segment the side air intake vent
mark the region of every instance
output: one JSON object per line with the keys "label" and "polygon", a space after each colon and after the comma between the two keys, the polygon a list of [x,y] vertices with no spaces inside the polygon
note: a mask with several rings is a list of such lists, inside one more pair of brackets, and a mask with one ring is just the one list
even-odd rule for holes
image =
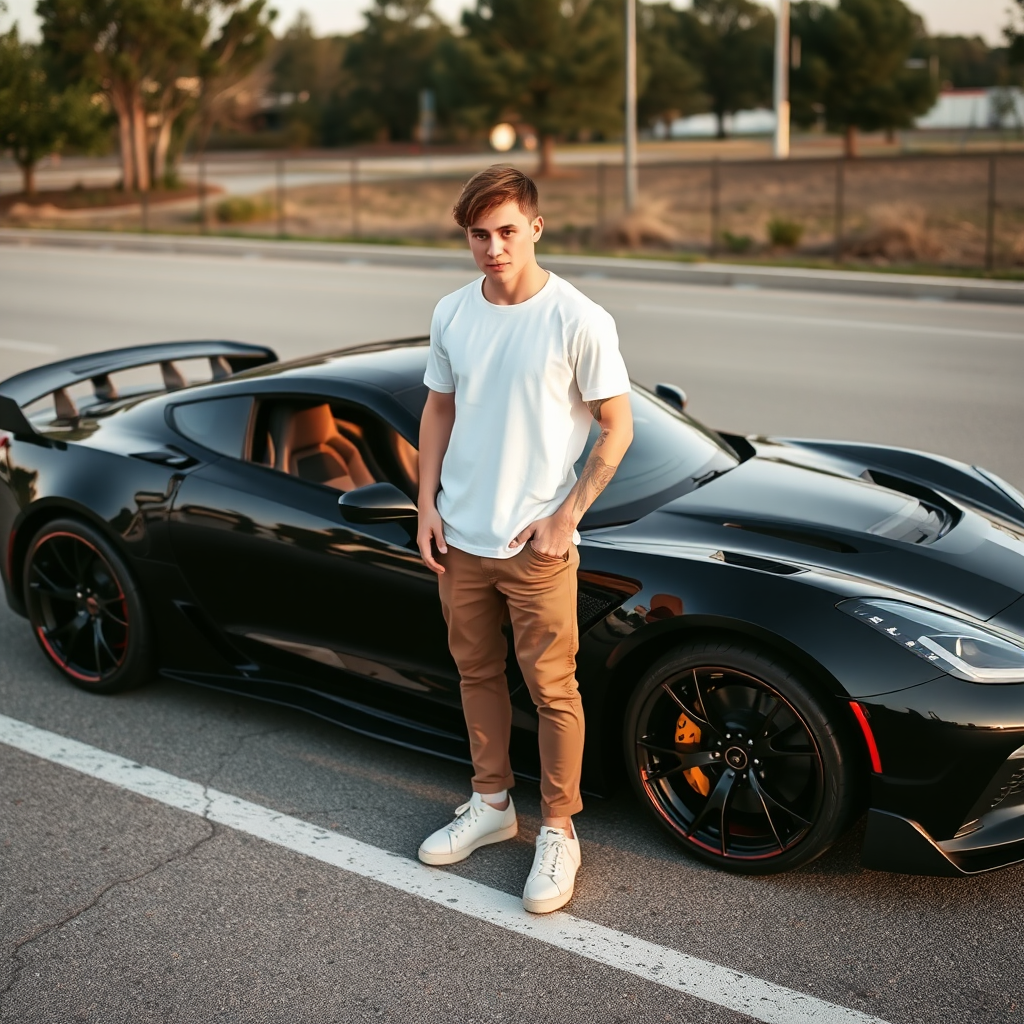
{"label": "side air intake vent", "polygon": [[800,573],[806,570],[789,564],[744,553],[720,550],[709,557],[727,563],[778,575],[791,575]]}
{"label": "side air intake vent", "polygon": [[630,597],[638,592],[642,587],[638,581],[612,574],[581,569],[578,573],[577,612],[578,626],[581,634],[587,631]]}
{"label": "side air intake vent", "polygon": [[856,553],[857,549],[848,544],[826,536],[802,530],[785,529],[769,526],[731,522],[724,522],[724,526],[778,539],[840,553]]}

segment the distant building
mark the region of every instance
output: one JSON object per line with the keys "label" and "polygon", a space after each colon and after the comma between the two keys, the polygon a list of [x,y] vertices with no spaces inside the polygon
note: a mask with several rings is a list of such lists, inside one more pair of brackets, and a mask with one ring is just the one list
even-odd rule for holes
{"label": "distant building", "polygon": [[1018,87],[993,87],[995,88],[951,89],[942,91],[932,109],[915,122],[918,129],[990,129],[1024,127],[1024,91]]}
{"label": "distant building", "polygon": [[[676,119],[666,128],[664,124],[659,124],[654,127],[652,133],[656,138],[712,138],[717,135],[717,120],[714,114],[706,113]],[[775,124],[775,114],[773,110],[763,109],[740,111],[724,118],[726,133],[731,136],[738,135],[766,135],[774,132]]]}
{"label": "distant building", "polygon": [[[918,129],[974,129],[1024,128],[1024,90],[1018,87],[971,88],[942,90],[933,108],[914,122]],[[674,120],[668,125],[661,123],[652,128],[654,138],[713,138],[717,133],[717,120],[712,113],[704,113]],[[724,118],[726,131],[729,136],[770,135],[775,129],[775,113],[769,109],[757,109],[737,112]]]}

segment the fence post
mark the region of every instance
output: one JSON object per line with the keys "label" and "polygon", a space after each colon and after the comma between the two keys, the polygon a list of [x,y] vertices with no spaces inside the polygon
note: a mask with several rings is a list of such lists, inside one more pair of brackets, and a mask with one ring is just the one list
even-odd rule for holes
{"label": "fence post", "polygon": [[716,255],[718,247],[720,208],[720,179],[719,160],[716,156],[712,163],[710,171],[710,207],[711,233],[709,251],[710,256]]}
{"label": "fence post", "polygon": [[599,161],[597,165],[597,185],[596,208],[596,226],[599,230],[605,219],[605,181],[606,167],[604,161]]}
{"label": "fence post", "polygon": [[834,261],[838,263],[842,261],[842,253],[844,226],[845,156],[841,156],[838,160],[836,167],[835,196]]}
{"label": "fence post", "polygon": [[993,270],[995,261],[994,246],[996,199],[996,156],[991,154],[989,158],[988,171],[987,216],[986,229],[985,262],[985,269],[989,271]]}
{"label": "fence post", "polygon": [[201,233],[206,234],[207,230],[206,208],[205,195],[205,152],[201,151],[199,155],[198,180],[198,213]]}
{"label": "fence post", "polygon": [[278,238],[284,238],[286,234],[285,229],[285,215],[284,204],[285,200],[284,191],[284,175],[285,171],[283,158],[278,158],[276,162],[276,197]]}
{"label": "fence post", "polygon": [[358,158],[352,158],[350,170],[351,199],[352,215],[352,236],[358,238],[360,235],[359,212],[358,206],[359,196],[358,165]]}

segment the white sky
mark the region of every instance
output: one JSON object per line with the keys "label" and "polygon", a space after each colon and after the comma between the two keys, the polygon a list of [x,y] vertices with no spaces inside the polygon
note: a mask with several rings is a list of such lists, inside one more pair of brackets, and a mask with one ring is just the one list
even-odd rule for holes
{"label": "white sky", "polygon": [[[1007,20],[1006,13],[1010,0],[909,0],[909,5],[924,17],[927,27],[932,34],[949,34],[980,35],[993,45],[1002,43],[1001,30]],[[275,0],[273,5],[279,12],[276,24],[278,32],[293,22],[299,9],[308,11],[317,34],[350,33],[363,25],[360,12],[368,6],[367,0]],[[6,29],[12,20],[18,21],[23,38],[36,38],[38,23],[34,13],[36,0],[5,0],[9,14],[0,17],[0,28]],[[434,0],[435,8],[444,19],[455,22],[465,0]],[[762,0],[774,8],[777,0]]]}

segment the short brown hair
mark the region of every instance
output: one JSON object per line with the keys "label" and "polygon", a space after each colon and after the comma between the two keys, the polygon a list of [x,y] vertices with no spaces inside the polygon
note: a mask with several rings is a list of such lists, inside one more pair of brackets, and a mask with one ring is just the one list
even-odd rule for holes
{"label": "short brown hair", "polygon": [[492,165],[476,174],[465,184],[453,209],[454,219],[461,228],[467,229],[481,217],[492,209],[508,202],[515,202],[520,210],[531,222],[538,216],[539,208],[537,187],[533,180],[518,169],[505,165]]}

